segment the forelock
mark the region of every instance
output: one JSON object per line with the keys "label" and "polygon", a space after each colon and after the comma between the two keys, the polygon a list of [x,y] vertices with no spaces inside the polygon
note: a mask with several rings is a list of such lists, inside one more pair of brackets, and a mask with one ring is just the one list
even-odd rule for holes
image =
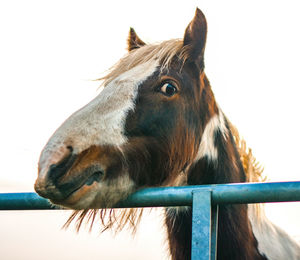
{"label": "forelock", "polygon": [[186,48],[183,47],[183,39],[174,39],[155,44],[150,44],[131,51],[127,54],[117,63],[109,70],[108,74],[99,80],[103,80],[103,85],[104,87],[120,75],[133,68],[141,64],[148,62],[152,60],[157,60],[161,66],[161,70],[165,69],[170,67],[171,63],[176,56],[180,60],[183,66],[187,56]]}

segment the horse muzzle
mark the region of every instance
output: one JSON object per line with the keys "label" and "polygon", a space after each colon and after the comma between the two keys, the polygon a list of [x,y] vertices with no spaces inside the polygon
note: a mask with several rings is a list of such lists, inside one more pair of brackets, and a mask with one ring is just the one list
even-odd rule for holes
{"label": "horse muzzle", "polygon": [[96,184],[101,182],[104,176],[104,172],[103,167],[100,166],[95,157],[95,151],[85,151],[80,154],[76,154],[71,146],[64,147],[61,147],[54,152],[45,151],[46,156],[42,154],[39,164],[39,173],[34,188],[39,195],[50,200],[56,204],[68,205],[67,201],[72,197],[74,202],[74,194],[77,194],[76,198],[80,201],[80,196],[84,196],[84,194],[89,192]]}

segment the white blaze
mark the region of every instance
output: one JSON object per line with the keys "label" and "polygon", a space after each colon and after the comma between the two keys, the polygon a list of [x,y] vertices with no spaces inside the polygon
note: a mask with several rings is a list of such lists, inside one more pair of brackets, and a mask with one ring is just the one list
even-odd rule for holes
{"label": "white blaze", "polygon": [[118,146],[128,141],[124,135],[124,130],[126,117],[129,111],[134,109],[135,103],[139,85],[155,72],[158,65],[157,61],[153,60],[137,66],[122,74],[109,83],[98,96],[85,106],[70,116],[56,131],[50,139],[43,150],[40,158],[39,165],[47,166],[49,158],[53,157],[53,153],[59,151],[64,146],[72,146],[75,153],[79,153],[92,145],[111,145]]}

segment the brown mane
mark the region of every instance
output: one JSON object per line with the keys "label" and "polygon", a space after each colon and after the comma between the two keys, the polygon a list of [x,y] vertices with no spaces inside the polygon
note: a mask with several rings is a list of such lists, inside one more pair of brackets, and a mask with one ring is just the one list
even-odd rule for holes
{"label": "brown mane", "polygon": [[230,128],[234,138],[240,157],[246,176],[246,181],[249,182],[265,182],[267,178],[266,176],[263,176],[263,168],[253,155],[252,153],[252,149],[247,147],[246,141],[242,138],[241,138],[237,129],[234,125],[230,124]]}

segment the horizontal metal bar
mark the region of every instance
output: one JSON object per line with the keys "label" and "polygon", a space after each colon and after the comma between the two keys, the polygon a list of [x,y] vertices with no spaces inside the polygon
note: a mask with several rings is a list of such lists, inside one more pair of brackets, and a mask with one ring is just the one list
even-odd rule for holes
{"label": "horizontal metal bar", "polygon": [[[265,202],[275,202],[300,201],[300,181],[295,182],[281,182],[259,183],[222,184],[193,186],[152,188],[142,189],[131,195],[124,201],[118,204],[116,207],[145,207],[186,206],[192,206],[192,192],[199,190],[199,191],[208,189],[212,190],[212,204],[241,204]],[[52,209],[53,207],[47,200],[40,197],[34,193],[0,193],[0,210],[47,209]]]}
{"label": "horizontal metal bar", "polygon": [[33,193],[0,193],[0,210],[22,210],[51,209],[55,208],[48,200],[41,197],[37,194],[32,192]]}
{"label": "horizontal metal bar", "polygon": [[258,183],[221,184],[177,187],[151,188],[144,189],[137,192],[128,197],[120,206],[140,207],[163,206],[182,206],[186,205],[191,206],[192,202],[192,192],[198,190],[200,191],[209,189],[212,190],[212,204],[243,204],[265,202],[277,202],[296,201],[300,201],[300,181],[296,182],[280,182]]}

